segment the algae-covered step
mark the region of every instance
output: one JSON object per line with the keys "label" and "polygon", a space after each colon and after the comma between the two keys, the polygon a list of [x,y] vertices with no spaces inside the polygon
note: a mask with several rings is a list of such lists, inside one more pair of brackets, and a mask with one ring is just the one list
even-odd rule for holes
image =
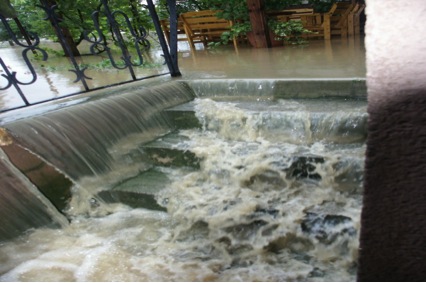
{"label": "algae-covered step", "polygon": [[201,126],[200,122],[197,118],[195,114],[194,106],[194,102],[192,101],[186,103],[163,110],[171,120],[173,124],[177,129],[181,129],[200,128]]}
{"label": "algae-covered step", "polygon": [[148,143],[143,146],[143,149],[147,154],[150,159],[155,165],[162,166],[178,166],[176,167],[184,166],[196,168],[199,168],[199,158],[191,151],[189,147],[185,145],[184,141],[189,141],[188,137],[183,136],[175,133],[172,133],[156,140],[152,142]]}

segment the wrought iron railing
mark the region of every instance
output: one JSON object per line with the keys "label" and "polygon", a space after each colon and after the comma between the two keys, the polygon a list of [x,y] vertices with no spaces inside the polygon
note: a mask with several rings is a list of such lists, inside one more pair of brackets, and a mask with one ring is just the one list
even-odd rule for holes
{"label": "wrought iron railing", "polygon": [[[107,0],[101,0],[100,9],[92,13],[93,29],[97,34],[95,39],[90,38],[86,32],[84,38],[90,45],[90,52],[95,56],[100,48],[107,54],[111,64],[116,69],[129,72],[132,80],[115,83],[114,85],[136,81],[169,74],[174,77],[180,75],[177,60],[177,34],[172,33],[170,47],[166,43],[153,2],[148,0],[146,7],[150,13],[169,72],[160,74],[138,77],[134,69],[144,63],[144,52],[151,47],[147,37],[147,30],[139,25],[137,32],[128,17],[123,11],[111,11]],[[23,48],[22,53],[22,59],[28,69],[26,75],[30,74],[30,79],[26,81],[18,79],[17,73],[9,69],[6,62],[7,58],[0,58],[0,65],[3,70],[0,82],[0,90],[7,90],[13,87],[22,99],[23,105],[0,109],[3,112],[49,101],[103,88],[110,87],[111,85],[90,88],[88,82],[91,78],[85,74],[87,67],[82,67],[74,55],[61,27],[56,5],[51,6],[45,1],[41,1],[45,4],[38,6],[45,11],[47,16],[44,20],[49,20],[55,31],[59,42],[67,56],[72,67],[69,71],[76,75],[74,82],[82,85],[83,91],[67,94],[62,93],[53,98],[30,103],[21,86],[34,84],[37,80],[37,74],[28,53],[36,53],[44,61],[48,60],[48,53],[40,47],[40,39],[38,35],[29,31],[20,30],[28,35],[25,40],[21,40],[12,29],[7,18],[0,14],[0,19],[10,38],[9,41]],[[117,62],[101,28],[98,20],[102,17],[106,19],[111,35],[119,49],[121,61]],[[122,29],[117,20],[117,16],[124,20],[126,30],[130,31],[132,47],[132,56],[129,51],[129,36],[125,41],[122,35]],[[171,23],[177,25],[176,15],[175,0],[168,0]]]}

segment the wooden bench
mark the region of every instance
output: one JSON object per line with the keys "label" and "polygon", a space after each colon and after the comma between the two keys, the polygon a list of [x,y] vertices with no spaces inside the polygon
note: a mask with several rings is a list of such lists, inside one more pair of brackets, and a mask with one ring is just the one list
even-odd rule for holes
{"label": "wooden bench", "polygon": [[304,27],[308,30],[312,31],[313,33],[306,36],[313,37],[320,37],[326,40],[331,40],[331,20],[337,8],[337,4],[335,2],[328,11],[324,13],[314,13],[311,15],[302,15],[301,20]]}
{"label": "wooden bench", "polygon": [[306,15],[313,15],[314,13],[313,9],[311,8],[301,8],[299,9],[289,9],[277,11],[269,11],[267,14],[268,17],[276,20],[280,22],[286,22],[290,20],[301,20],[301,16]]}
{"label": "wooden bench", "polygon": [[365,8],[365,4],[362,4],[356,3],[354,7],[348,16],[348,36],[359,35],[360,33],[360,16],[362,12],[363,12]]}
{"label": "wooden bench", "polygon": [[[180,19],[178,19],[177,26],[177,33],[178,37],[177,40],[180,41],[187,41],[186,33],[185,33],[183,21]],[[160,23],[164,34],[168,44],[170,45],[170,21],[168,20],[162,19],[164,20],[160,20]]]}
{"label": "wooden bench", "polygon": [[351,13],[355,6],[355,4],[351,2],[336,2],[332,5],[336,7],[335,8],[333,12],[330,16],[330,30],[331,36],[335,35],[339,35],[343,38],[347,37],[348,35],[348,17],[350,13]]}
{"label": "wooden bench", "polygon": [[293,9],[288,9],[276,11],[268,11],[267,13],[268,17],[277,18],[282,18],[289,17],[287,18],[297,17],[298,15],[309,14],[313,14],[314,12],[312,8],[297,8]]}
{"label": "wooden bench", "polygon": [[348,18],[355,8],[355,4],[348,2],[335,2],[331,7],[329,11],[324,13],[315,13],[312,11],[295,10],[294,13],[282,13],[277,15],[276,19],[280,21],[298,20],[301,21],[304,28],[312,32],[312,33],[304,35],[304,37],[319,37],[328,40],[334,35],[339,35],[342,37],[348,37]]}
{"label": "wooden bench", "polygon": [[[196,51],[195,43],[202,43],[205,47],[210,42],[217,42],[221,41],[221,37],[224,32],[230,31],[232,26],[232,22],[224,19],[219,18],[215,15],[219,12],[218,11],[210,10],[205,10],[201,11],[197,11],[184,13],[180,15],[180,17],[184,25],[184,29],[191,49],[191,51]],[[235,49],[237,47],[237,42],[234,37],[233,41]]]}
{"label": "wooden bench", "polygon": [[300,8],[296,9],[289,9],[278,11],[274,11],[268,12],[268,17],[280,22],[296,21],[300,21],[304,28],[312,32],[312,33],[302,35],[301,37],[305,38],[316,37],[324,37],[324,34],[322,24],[322,15],[318,13],[314,13],[314,10],[311,8]]}
{"label": "wooden bench", "polygon": [[276,11],[268,13],[268,16],[272,17],[281,22],[286,22],[292,20],[297,21],[301,21],[304,28],[312,32],[313,33],[303,35],[303,37],[319,37],[329,39],[330,16],[334,10],[332,6],[329,12],[323,14],[319,13],[314,13],[313,8],[293,9],[284,10],[280,11]]}

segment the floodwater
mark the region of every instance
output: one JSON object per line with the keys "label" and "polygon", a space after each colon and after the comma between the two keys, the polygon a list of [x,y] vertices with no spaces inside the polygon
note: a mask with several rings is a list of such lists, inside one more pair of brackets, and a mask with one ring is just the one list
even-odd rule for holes
{"label": "floodwater", "polygon": [[[269,101],[260,99],[247,102],[225,102],[202,98],[194,102],[197,117],[203,125],[202,129],[182,130],[178,134],[184,137],[175,147],[181,149],[191,149],[200,160],[200,169],[188,168],[157,167],[171,179],[171,184],[156,195],[157,202],[167,208],[167,212],[133,208],[120,204],[109,204],[80,201],[90,199],[90,194],[80,186],[75,188],[73,201],[67,213],[72,223],[61,229],[36,229],[11,241],[0,243],[0,281],[356,281],[358,240],[365,145],[357,130],[364,127],[366,120],[366,103],[358,101],[342,101],[310,104],[305,101],[289,100]],[[337,40],[328,44],[316,41],[305,47],[285,47],[272,50],[240,49],[237,54],[229,49],[201,51],[194,55],[182,49],[180,64],[184,79],[247,78],[328,78],[332,77],[365,78],[364,52],[361,42]],[[45,91],[70,89],[70,78],[54,80],[55,86],[47,84]],[[31,86],[35,93],[38,87]]]}
{"label": "floodwater", "polygon": [[[188,44],[184,42],[179,42],[179,66],[183,79],[268,78],[365,78],[366,71],[365,64],[365,52],[363,36],[346,39],[337,38],[330,41],[316,40],[310,40],[308,45],[276,47],[269,49],[258,49],[242,45],[237,51],[228,46],[212,49],[204,49],[202,45],[197,45],[198,50],[194,55],[190,52]],[[54,56],[46,63],[39,60],[34,60],[33,55],[29,55],[35,66],[39,76],[35,84],[20,86],[28,99],[32,103],[82,91],[83,87],[81,83],[73,83],[76,78],[75,74],[69,71],[71,65],[66,59]],[[111,67],[107,68],[101,68],[102,63],[108,56],[103,53],[99,56],[82,56],[79,61],[90,65],[85,74],[93,80],[87,80],[90,88],[100,87],[131,80],[131,76],[127,70],[118,70]],[[17,72],[17,78],[24,83],[31,80],[32,76],[21,57],[22,48],[17,46],[11,48],[7,42],[2,42],[0,46],[0,56],[11,71]],[[138,77],[167,73],[167,68],[161,55],[163,51],[154,43],[151,52],[145,54],[145,59],[148,64],[145,68],[136,68],[136,73]],[[0,107],[6,109],[24,105],[16,90],[10,88],[6,90],[0,90]],[[57,45],[47,42],[42,42],[40,48],[58,49]],[[89,54],[89,46],[82,46],[81,54]],[[5,86],[6,82],[5,78],[0,78],[0,87]],[[164,80],[170,80],[170,76],[166,75]]]}
{"label": "floodwater", "polygon": [[[50,54],[46,62],[41,60],[42,56],[40,51],[35,55],[28,51],[28,56],[37,74],[37,79],[34,84],[25,85],[32,80],[33,76],[22,57],[23,48],[19,46],[15,46],[11,47],[7,42],[0,43],[0,55],[10,72],[16,72],[17,79],[22,82],[19,86],[30,103],[34,103],[84,91],[84,86],[81,82],[74,82],[77,78],[74,72],[69,71],[74,70],[71,61],[60,55],[55,55],[54,50],[59,51],[58,44],[47,41],[42,41],[39,47]],[[120,70],[113,68],[108,62],[109,58],[106,52],[100,54],[95,56],[90,55],[89,44],[84,45],[79,49],[82,55],[76,58],[81,67],[88,66],[84,73],[88,78],[86,81],[89,89],[92,89],[115,84],[132,81],[132,77],[128,69]],[[158,48],[154,48],[149,52],[144,52],[143,56],[145,65],[144,67],[134,67],[136,77],[139,78],[168,73],[162,54]],[[15,88],[12,87],[6,90],[0,90],[0,107],[6,109],[25,105]],[[6,86],[7,82],[6,78],[0,78],[0,87]],[[114,54],[114,59],[120,63],[119,54]],[[138,58],[135,53],[132,58]],[[1,68],[0,74],[5,73]]]}
{"label": "floodwater", "polygon": [[[296,100],[272,102],[267,100],[247,103],[219,102],[205,98],[194,101],[196,113],[203,129],[181,130],[178,135],[186,137],[174,147],[190,150],[201,160],[199,171],[192,168],[157,167],[171,179],[171,184],[157,194],[157,202],[167,208],[167,212],[136,209],[117,204],[89,203],[90,195],[81,185],[76,190],[68,212],[72,224],[62,229],[36,229],[17,239],[0,244],[0,280],[5,281],[355,281],[359,224],[361,206],[362,172],[365,148],[363,142],[365,137],[357,131],[364,129],[367,117],[365,101],[340,101],[321,104]],[[316,127],[309,126],[315,121]]]}
{"label": "floodwater", "polygon": [[242,46],[237,52],[232,48],[228,48],[213,50],[201,50],[194,55],[185,50],[185,46],[181,46],[181,55],[180,66],[184,79],[201,78],[209,79],[220,78],[339,78],[366,78],[364,39],[360,36],[347,39],[334,38],[330,41],[318,40],[310,40],[307,45],[296,46],[292,45],[267,49],[259,49]]}

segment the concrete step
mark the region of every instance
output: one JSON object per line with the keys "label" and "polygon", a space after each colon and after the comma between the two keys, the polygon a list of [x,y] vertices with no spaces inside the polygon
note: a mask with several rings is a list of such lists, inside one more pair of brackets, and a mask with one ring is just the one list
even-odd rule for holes
{"label": "concrete step", "polygon": [[154,168],[152,168],[133,177],[123,181],[120,183],[115,185],[112,189],[99,192],[96,196],[106,203],[117,203],[119,202],[135,208],[144,208],[154,210],[166,211],[166,208],[157,202],[154,195],[171,183],[166,174]]}
{"label": "concrete step", "polygon": [[235,135],[239,132],[257,132],[267,140],[289,142],[312,142],[321,141],[341,143],[364,142],[367,135],[367,124],[366,101],[362,99],[298,99],[271,101],[258,101],[254,100],[237,102],[225,101],[222,96],[219,101],[212,101],[212,108],[203,113],[196,113],[197,101],[193,101],[165,110],[175,123],[176,129],[204,128],[208,130],[219,132],[223,129],[229,128],[228,132]]}
{"label": "concrete step", "polygon": [[187,84],[194,90],[196,97],[216,97],[220,96],[233,97],[262,97],[285,98],[315,98],[338,97],[366,98],[367,90],[366,82],[365,78],[335,78],[331,79],[327,78],[308,79],[300,78],[291,78],[287,79],[211,79],[187,81]]}
{"label": "concrete step", "polygon": [[[339,98],[315,100],[317,99],[262,100],[250,99],[240,100],[227,99],[222,97],[215,101],[211,101],[212,105],[202,105],[201,110],[205,106],[214,108],[204,113],[196,113],[197,105],[197,100],[189,102],[163,110],[174,123],[176,131],[148,143],[141,145],[132,156],[131,160],[142,159],[150,165],[150,169],[131,178],[124,180],[109,190],[100,192],[97,196],[105,202],[114,203],[120,202],[130,206],[164,211],[165,207],[157,202],[155,198],[156,193],[166,187],[170,182],[169,177],[158,168],[180,168],[184,167],[190,170],[199,170],[202,159],[196,156],[191,150],[191,140],[185,135],[179,134],[179,130],[210,131],[220,132],[224,126],[238,127],[230,131],[231,135],[239,131],[258,131],[262,137],[274,143],[288,142],[288,136],[303,140],[331,142],[337,146],[349,146],[362,143],[366,136],[367,115],[364,109],[365,102],[361,99],[345,99]],[[262,183],[266,186],[276,186],[280,188],[280,184],[288,181],[307,182],[321,182],[322,178],[317,169],[327,165],[327,158],[320,156],[300,154],[283,158],[284,164],[276,164],[275,170],[267,170],[252,176],[244,182],[245,186],[249,187]],[[332,165],[336,173],[333,187],[347,193],[360,192],[359,182],[362,178],[362,169],[348,157]],[[285,172],[287,180],[282,180],[279,172]],[[203,98],[202,104],[210,99]],[[221,117],[221,112],[226,114]]]}
{"label": "concrete step", "polygon": [[144,145],[143,148],[144,151],[150,159],[155,166],[176,167],[191,167],[195,169],[198,169],[200,165],[199,163],[200,161],[198,157],[188,148],[181,147],[177,147],[178,144],[183,141],[188,140],[188,138],[180,135],[176,133],[172,133],[154,141]]}
{"label": "concrete step", "polygon": [[194,108],[194,104],[195,103],[191,102],[190,103],[186,103],[164,110],[164,111],[169,117],[173,122],[176,128],[178,129],[182,129],[201,128],[202,125],[198,119],[195,114]]}

